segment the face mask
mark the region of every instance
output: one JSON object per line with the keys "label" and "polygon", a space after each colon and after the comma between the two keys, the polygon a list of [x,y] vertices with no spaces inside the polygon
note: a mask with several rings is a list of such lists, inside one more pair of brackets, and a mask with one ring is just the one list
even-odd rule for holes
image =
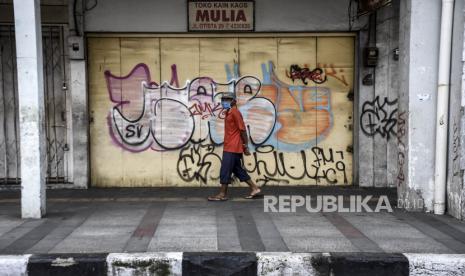
{"label": "face mask", "polygon": [[230,109],[231,107],[231,102],[221,102],[223,108],[226,109]]}

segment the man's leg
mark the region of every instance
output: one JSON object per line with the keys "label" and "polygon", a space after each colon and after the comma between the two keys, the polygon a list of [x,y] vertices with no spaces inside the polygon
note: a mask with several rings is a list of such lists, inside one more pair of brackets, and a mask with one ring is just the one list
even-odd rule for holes
{"label": "man's leg", "polygon": [[219,195],[223,197],[226,197],[228,188],[228,185],[226,184],[222,184],[220,188],[220,192]]}
{"label": "man's leg", "polygon": [[220,201],[227,200],[227,195],[228,185],[226,184],[221,184],[220,191],[217,195],[213,196],[209,196],[208,199],[210,201]]}
{"label": "man's leg", "polygon": [[255,195],[261,192],[260,188],[255,184],[251,178],[248,179],[250,180],[245,181],[249,186],[251,190],[250,196],[251,195]]}
{"label": "man's leg", "polygon": [[251,190],[247,198],[253,198],[253,197],[261,192],[260,188],[257,186],[248,174],[243,167],[242,162],[242,154],[238,154],[237,153],[236,158],[234,165],[233,173],[234,173],[236,177],[238,177],[241,182],[246,182],[250,188]]}
{"label": "man's leg", "polygon": [[221,186],[220,191],[217,195],[208,197],[208,200],[213,201],[219,201],[226,200],[227,196],[228,184],[230,184],[233,165],[232,161],[234,161],[231,157],[231,155],[227,152],[223,152],[223,154],[220,171],[220,180]]}

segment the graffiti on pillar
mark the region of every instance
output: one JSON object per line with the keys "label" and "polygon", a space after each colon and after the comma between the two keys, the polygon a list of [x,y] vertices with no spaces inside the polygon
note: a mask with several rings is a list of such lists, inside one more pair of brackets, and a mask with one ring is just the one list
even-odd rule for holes
{"label": "graffiti on pillar", "polygon": [[397,99],[390,100],[386,97],[381,101],[379,96],[375,96],[377,97],[372,101],[367,101],[363,103],[361,112],[360,121],[360,126],[363,133],[368,136],[372,137],[378,134],[382,137],[388,140],[392,137],[396,137],[397,115]]}
{"label": "graffiti on pillar", "polygon": [[460,173],[460,132],[456,119],[454,117],[452,127],[453,125],[452,144],[452,174],[455,176],[459,175]]}
{"label": "graffiti on pillar", "polygon": [[406,124],[407,120],[406,115],[408,114],[404,111],[400,113],[399,113],[398,117],[397,136],[398,151],[397,162],[397,167],[398,171],[397,176],[397,186],[401,186],[405,181],[404,167],[406,159],[406,148],[404,139],[405,139],[407,129],[406,128]]}

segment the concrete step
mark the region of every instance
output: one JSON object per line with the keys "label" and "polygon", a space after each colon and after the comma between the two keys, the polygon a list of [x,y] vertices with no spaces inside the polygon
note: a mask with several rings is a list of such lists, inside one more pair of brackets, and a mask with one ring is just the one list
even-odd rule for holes
{"label": "concrete step", "polygon": [[120,276],[145,275],[289,275],[327,276],[354,275],[387,275],[391,276],[402,275],[465,275],[465,254],[449,254],[371,253],[302,253],[280,252],[150,252],[146,253],[104,253],[16,255],[0,255],[0,275],[16,276],[55,275],[65,276],[70,275],[116,275]]}

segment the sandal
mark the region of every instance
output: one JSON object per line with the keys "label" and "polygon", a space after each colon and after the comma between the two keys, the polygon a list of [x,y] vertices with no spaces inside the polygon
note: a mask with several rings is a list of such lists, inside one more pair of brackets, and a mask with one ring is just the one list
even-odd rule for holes
{"label": "sandal", "polygon": [[243,197],[246,199],[255,199],[263,197],[264,196],[258,193],[253,195],[251,193],[250,195]]}
{"label": "sandal", "polygon": [[211,196],[206,199],[209,201],[227,201],[228,199],[227,197]]}
{"label": "sandal", "polygon": [[249,194],[250,195],[243,197],[246,199],[254,199],[259,198],[264,196],[261,194],[261,190],[259,188],[258,192]]}

